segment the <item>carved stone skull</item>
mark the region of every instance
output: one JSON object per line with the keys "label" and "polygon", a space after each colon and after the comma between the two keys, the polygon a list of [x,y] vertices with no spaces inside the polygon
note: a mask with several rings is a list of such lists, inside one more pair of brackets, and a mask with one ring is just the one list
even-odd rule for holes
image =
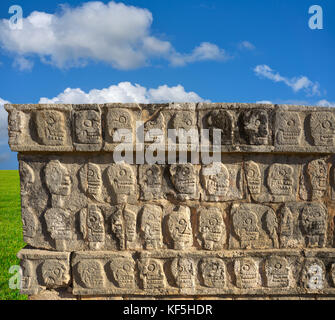
{"label": "carved stone skull", "polygon": [[[213,110],[209,115],[207,119],[207,123],[209,128],[212,129],[216,129],[220,130],[221,134],[221,144],[224,145],[232,144],[233,134],[234,127],[233,118],[229,112],[225,110]],[[210,137],[213,142],[213,130],[210,130]]]}
{"label": "carved stone skull", "polygon": [[15,109],[13,109],[9,112],[8,121],[8,130],[9,144],[11,145],[15,145],[19,144],[22,131],[23,127],[23,113]]}
{"label": "carved stone skull", "polygon": [[276,123],[277,129],[276,136],[276,140],[279,145],[299,145],[301,137],[302,130],[301,121],[297,112],[290,112],[287,111],[283,112],[278,112],[276,116]]}
{"label": "carved stone skull", "polygon": [[173,242],[173,248],[179,250],[187,248],[191,246],[193,242],[192,229],[190,218],[191,213],[188,207],[181,206],[176,208],[176,210],[169,214],[168,221],[168,230]]}
{"label": "carved stone skull", "polygon": [[149,205],[145,205],[142,210],[141,229],[143,235],[145,248],[148,249],[157,249],[161,246],[162,242],[162,231],[161,224],[162,214],[162,210],[159,206]]}
{"label": "carved stone skull", "polygon": [[174,186],[178,193],[192,195],[196,193],[196,181],[195,170],[192,164],[188,163],[186,164],[175,164],[170,166],[170,168],[171,180]]}
{"label": "carved stone skull", "polygon": [[258,272],[258,266],[254,260],[249,258],[243,258],[235,261],[234,268],[236,279],[236,283],[237,287],[244,289],[247,288],[254,288],[258,286],[258,281],[259,277]]}
{"label": "carved stone skull", "polygon": [[132,195],[136,192],[135,188],[136,180],[136,176],[133,169],[131,165],[125,164],[112,164],[108,169],[108,177],[114,193],[117,195]]}
{"label": "carved stone skull", "polygon": [[230,184],[230,176],[227,168],[224,164],[220,163],[218,163],[219,168],[219,172],[217,174],[209,175],[204,176],[203,171],[202,169],[202,175],[204,187],[209,195],[220,196],[226,196],[229,190]]}
{"label": "carved stone skull", "polygon": [[289,269],[287,260],[285,258],[277,256],[272,256],[266,260],[265,264],[265,268],[266,282],[268,287],[274,287],[272,288],[281,287],[288,287],[289,285],[290,280],[289,275]]}
{"label": "carved stone skull", "polygon": [[70,274],[69,270],[65,264],[66,263],[64,263],[58,260],[52,259],[51,260],[47,260],[43,263],[41,268],[42,276],[44,282],[48,289],[49,288],[58,288],[56,287],[67,285],[70,279]]}
{"label": "carved stone skull", "polygon": [[61,164],[58,160],[52,160],[46,165],[45,170],[45,176],[46,184],[51,194],[55,195],[66,196],[70,195],[71,189],[71,179],[68,171],[66,167]]}
{"label": "carved stone skull", "polygon": [[268,175],[268,185],[270,189],[270,192],[275,195],[291,195],[293,191],[293,169],[291,166],[284,164],[274,164],[270,167]]}
{"label": "carved stone skull", "polygon": [[81,111],[77,111],[74,115],[75,126],[75,130],[76,138],[79,143],[86,144],[100,144],[102,139],[101,134],[101,113],[96,110],[83,110]]}
{"label": "carved stone skull", "polygon": [[190,259],[182,257],[173,260],[171,266],[173,276],[174,276],[177,287],[182,288],[194,288],[195,282],[195,278],[196,272],[194,262]]}
{"label": "carved stone skull", "polygon": [[134,278],[135,265],[134,261],[128,258],[117,258],[112,260],[110,265],[112,272],[113,277],[115,281],[120,288],[133,288],[135,284],[135,276]]}
{"label": "carved stone skull", "polygon": [[65,143],[66,132],[65,127],[65,118],[64,113],[54,110],[41,110],[36,113],[36,121],[37,133],[43,145],[47,145],[56,146],[64,145]]}
{"label": "carved stone skull", "polygon": [[251,194],[260,194],[261,190],[261,183],[262,179],[260,170],[258,164],[252,161],[249,161],[245,163],[245,169],[247,184],[248,184],[248,188]]}
{"label": "carved stone skull", "polygon": [[322,198],[325,194],[327,190],[328,171],[328,167],[326,162],[324,160],[320,159],[318,160],[314,160],[309,163],[307,171],[308,173],[312,189],[312,195],[313,199],[315,199]]}
{"label": "carved stone skull", "polygon": [[141,273],[140,275],[143,281],[143,288],[146,289],[165,288],[166,286],[166,280],[163,269],[163,266],[161,262],[157,260],[151,259],[146,259],[140,263]]}
{"label": "carved stone skull", "polygon": [[134,121],[131,112],[125,109],[117,108],[109,109],[107,115],[107,120],[108,134],[109,134],[111,138],[113,138],[117,130],[122,129],[130,130],[128,131],[132,133],[133,133],[134,124],[133,123]]}
{"label": "carved stone skull", "polygon": [[241,134],[244,138],[248,144],[255,145],[268,145],[269,141],[268,115],[266,111],[260,110],[248,110],[250,111],[245,111],[241,114],[240,123],[241,130]]}
{"label": "carved stone skull", "polygon": [[77,271],[80,277],[81,282],[82,282],[85,287],[90,289],[99,288],[103,287],[105,281],[103,275],[103,268],[102,264],[98,261],[92,260],[84,260],[79,262],[77,266]]}
{"label": "carved stone skull", "polygon": [[310,123],[311,135],[313,139],[314,145],[319,146],[334,146],[335,128],[335,119],[334,115],[330,112],[313,112],[310,118]]}
{"label": "carved stone skull", "polygon": [[206,258],[202,260],[200,267],[201,272],[205,287],[216,288],[224,288],[226,285],[226,267],[224,263],[221,259],[213,258]]}
{"label": "carved stone skull", "polygon": [[224,237],[226,236],[226,231],[221,211],[216,208],[209,208],[205,209],[201,209],[199,212],[199,231],[203,240],[203,245],[204,249],[208,250],[212,250],[220,248],[220,244],[221,246],[224,241]]}
{"label": "carved stone skull", "polygon": [[322,247],[325,245],[325,241],[327,225],[327,212],[325,208],[319,204],[306,204],[302,211],[301,218],[302,227],[307,239],[306,238],[307,246],[310,247],[317,246]]}

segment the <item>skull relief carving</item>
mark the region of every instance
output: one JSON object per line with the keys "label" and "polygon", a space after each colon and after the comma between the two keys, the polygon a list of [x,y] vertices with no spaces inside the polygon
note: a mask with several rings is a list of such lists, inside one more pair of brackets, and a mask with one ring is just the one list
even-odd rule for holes
{"label": "skull relief carving", "polygon": [[314,258],[308,258],[310,259],[306,259],[302,272],[302,274],[301,281],[304,288],[312,290],[321,290],[324,288],[325,276],[325,268],[323,263],[321,260]]}
{"label": "skull relief carving", "polygon": [[269,134],[268,119],[268,115],[266,111],[260,110],[248,110],[250,111],[245,111],[241,114],[240,121],[240,128],[241,136],[245,139],[248,144],[253,145],[269,145]]}
{"label": "skull relief carving", "polygon": [[327,164],[324,160],[320,159],[319,160],[315,160],[310,162],[307,169],[312,190],[312,200],[316,200],[325,196],[327,189],[328,172],[328,168]]}
{"label": "skull relief carving", "polygon": [[221,211],[217,208],[202,208],[199,212],[199,232],[201,236],[204,249],[209,250],[217,250],[222,249],[225,242],[226,230]]}
{"label": "skull relief carving", "polygon": [[[221,144],[224,145],[228,145],[232,144],[234,127],[234,121],[232,116],[228,111],[224,110],[213,110],[209,115],[207,119],[207,123],[209,128],[213,129],[217,129],[220,130],[221,134]],[[213,130],[211,130],[210,133],[210,138],[212,142],[213,140]]]}
{"label": "skull relief carving", "polygon": [[277,129],[276,136],[276,142],[280,145],[300,145],[300,141],[302,132],[302,127],[300,118],[298,112],[290,112],[286,111],[284,112],[278,112],[276,115],[276,125]]}
{"label": "skull relief carving", "polygon": [[209,195],[220,196],[226,196],[229,190],[230,186],[230,176],[227,168],[224,164],[220,163],[217,164],[218,168],[218,169],[216,174],[204,175],[204,170],[202,170],[202,183],[204,187],[204,188]]}
{"label": "skull relief carving", "polygon": [[84,192],[89,196],[94,199],[98,201],[101,201],[102,186],[102,177],[100,168],[97,164],[89,163],[85,165],[80,169],[79,174],[81,186]]}
{"label": "skull relief carving", "polygon": [[36,113],[36,121],[37,133],[40,139],[42,144],[46,145],[55,146],[60,146],[65,145],[66,140],[65,119],[64,113],[59,111],[51,110],[41,110]]}
{"label": "skull relief carving", "polygon": [[196,188],[197,186],[196,181],[195,170],[192,164],[188,163],[186,164],[175,164],[170,166],[170,168],[171,180],[177,192],[182,195],[191,195],[191,196],[196,194]]}
{"label": "skull relief carving", "polygon": [[159,199],[163,197],[162,186],[163,178],[162,174],[162,170],[160,166],[156,164],[151,165],[143,165],[139,167],[139,180],[141,188],[142,196],[143,200]]}
{"label": "skull relief carving", "polygon": [[75,131],[77,142],[84,144],[98,144],[102,142],[101,131],[101,112],[96,110],[87,110],[77,111],[74,115],[75,127]]}
{"label": "skull relief carving", "polygon": [[312,139],[315,146],[334,146],[335,128],[335,118],[332,112],[313,112],[310,118],[310,127]]}
{"label": "skull relief carving", "polygon": [[161,224],[162,214],[162,210],[159,206],[151,205],[145,205],[142,210],[141,229],[143,236],[145,249],[157,249],[161,247],[162,243],[162,233]]}
{"label": "skull relief carving", "polygon": [[175,280],[177,287],[182,288],[180,289],[187,288],[194,288],[195,284],[195,279],[196,271],[195,266],[193,260],[183,257],[179,257],[181,258],[176,258],[172,261],[171,268],[172,273],[175,279]]}
{"label": "skull relief carving", "polygon": [[259,284],[259,273],[258,266],[254,260],[250,258],[244,258],[240,259],[237,259],[234,264],[234,270],[236,278],[236,286],[239,288],[243,289],[250,288],[254,288],[258,286]]}
{"label": "skull relief carving", "polygon": [[223,261],[223,260],[216,258],[204,258],[206,259],[202,259],[200,266],[201,273],[203,280],[205,286],[211,288],[224,288],[226,285],[226,267]]}
{"label": "skull relief carving", "polygon": [[255,194],[255,195],[260,194],[261,190],[261,185],[262,179],[260,169],[257,163],[256,163],[252,161],[249,161],[245,163],[245,171],[247,183],[249,191],[252,195]]}
{"label": "skull relief carving", "polygon": [[124,129],[129,130],[129,132],[133,133],[133,127],[134,127],[133,123],[134,121],[131,112],[125,109],[117,108],[112,108],[114,109],[109,109],[107,115],[107,121],[108,133],[111,138],[114,138],[115,133],[120,129]]}
{"label": "skull relief carving", "polygon": [[95,205],[89,204],[88,208],[82,209],[80,218],[81,220],[81,230],[85,239],[89,242],[90,248],[95,250],[100,249],[104,242],[105,238],[105,233],[104,218],[102,214],[100,209]]}
{"label": "skull relief carving", "polygon": [[169,214],[168,221],[168,227],[169,233],[173,242],[173,248],[177,250],[181,250],[192,246],[193,242],[192,229],[190,218],[191,215],[190,210],[188,207],[181,206],[176,208],[173,212]]}
{"label": "skull relief carving", "polygon": [[102,264],[98,261],[92,260],[83,260],[85,261],[80,261],[77,266],[77,271],[79,275],[79,277],[81,281],[86,288],[91,288],[91,289],[103,287],[105,282],[103,275],[103,268]]}
{"label": "skull relief carving", "polygon": [[246,248],[252,248],[254,244],[259,240],[260,231],[258,225],[258,219],[256,214],[252,211],[246,208],[242,208],[237,210],[233,213],[233,226],[235,234],[238,236],[240,243],[241,248],[245,249]]}
{"label": "skull relief carving", "polygon": [[301,221],[304,233],[306,237],[306,243],[307,247],[323,247],[325,246],[327,226],[327,210],[320,204],[314,203],[316,204],[306,204],[302,211],[301,217]]}
{"label": "skull relief carving", "polygon": [[156,289],[165,288],[166,286],[166,280],[165,275],[163,270],[163,266],[161,261],[153,259],[145,259],[140,262],[140,267],[141,271],[140,276],[143,282],[143,289]]}
{"label": "skull relief carving", "polygon": [[115,258],[111,261],[110,265],[113,277],[115,281],[120,288],[134,288],[135,284],[135,275],[134,277],[135,269],[135,264],[133,260],[129,258]]}
{"label": "skull relief carving", "polygon": [[20,142],[21,135],[23,130],[23,114],[22,112],[15,109],[14,109],[9,112],[8,121],[8,129],[9,145],[18,145]]}
{"label": "skull relief carving", "polygon": [[266,260],[265,265],[266,285],[269,287],[276,288],[281,287],[279,288],[284,288],[289,287],[290,283],[290,276],[289,271],[290,271],[287,260],[285,258],[277,256],[272,256]]}
{"label": "skull relief carving", "polygon": [[293,191],[293,169],[291,166],[284,164],[274,164],[270,167],[268,175],[268,185],[270,189],[270,192],[274,195],[291,195]]}
{"label": "skull relief carving", "polygon": [[113,164],[108,168],[108,172],[107,172],[110,184],[115,195],[120,198],[122,202],[126,202],[127,196],[131,196],[136,195],[136,176],[132,166],[125,164]]}
{"label": "skull relief carving", "polygon": [[67,285],[70,279],[70,275],[68,267],[66,266],[64,262],[54,259],[49,259],[51,260],[46,260],[42,265],[41,272],[42,270],[42,277],[45,284],[48,288],[54,288],[52,287],[58,288],[56,287]]}

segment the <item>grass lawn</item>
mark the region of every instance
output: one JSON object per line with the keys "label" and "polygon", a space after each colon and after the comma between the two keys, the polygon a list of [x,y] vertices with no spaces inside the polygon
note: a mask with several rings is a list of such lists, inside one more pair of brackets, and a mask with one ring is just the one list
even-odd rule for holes
{"label": "grass lawn", "polygon": [[21,216],[20,197],[20,184],[18,171],[10,171],[0,170],[0,300],[27,300],[27,295],[20,295],[19,290],[9,289],[9,279],[14,275],[9,273],[9,270],[12,265],[19,265],[19,260],[16,256],[19,250],[25,246],[23,240]]}

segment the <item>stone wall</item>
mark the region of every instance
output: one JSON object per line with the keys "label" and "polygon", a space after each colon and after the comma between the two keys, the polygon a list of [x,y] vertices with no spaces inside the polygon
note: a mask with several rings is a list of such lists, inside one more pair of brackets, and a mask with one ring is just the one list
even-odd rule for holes
{"label": "stone wall", "polygon": [[[335,206],[335,109],[297,106],[248,104],[173,103],[162,105],[122,104],[86,105],[5,105],[9,115],[9,143],[12,150],[17,151],[20,171],[23,236],[28,246],[18,253],[23,271],[21,292],[30,296],[69,299],[169,298],[187,297],[196,299],[217,298],[241,299],[260,298],[335,298],[334,210]],[[120,150],[120,143],[133,161],[121,164],[114,157]],[[166,160],[153,164],[148,162],[147,154],[164,156]],[[176,138],[181,129],[192,131],[191,140]],[[208,133],[210,155],[202,145],[202,132]],[[130,139],[117,136],[121,128],[130,131]],[[221,159],[214,167],[206,160],[218,155]],[[181,163],[183,149],[188,161]],[[222,142],[218,146],[214,144],[218,136]],[[140,139],[142,131],[146,140]]]}

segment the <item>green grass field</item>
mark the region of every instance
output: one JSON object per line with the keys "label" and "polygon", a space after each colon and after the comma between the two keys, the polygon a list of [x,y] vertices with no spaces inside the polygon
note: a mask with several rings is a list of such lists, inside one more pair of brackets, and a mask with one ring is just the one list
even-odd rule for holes
{"label": "green grass field", "polygon": [[20,295],[19,290],[14,290],[9,288],[9,279],[15,274],[10,274],[9,271],[10,267],[14,265],[19,265],[19,260],[16,256],[19,250],[25,246],[23,240],[20,203],[20,184],[18,171],[0,171],[0,300],[26,300],[28,296]]}

